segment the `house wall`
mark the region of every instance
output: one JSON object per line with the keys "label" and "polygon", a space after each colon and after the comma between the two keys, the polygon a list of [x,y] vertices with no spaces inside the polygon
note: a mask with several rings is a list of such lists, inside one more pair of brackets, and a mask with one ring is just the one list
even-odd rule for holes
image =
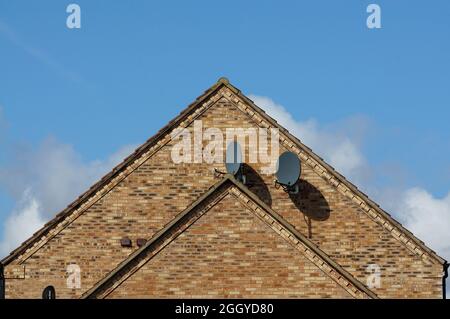
{"label": "house wall", "polygon": [[[43,289],[49,285],[55,286],[58,297],[71,298],[78,297],[103,277],[136,248],[136,238],[150,238],[180,212],[218,181],[213,175],[213,167],[225,171],[223,164],[194,163],[190,164],[174,164],[170,158],[173,141],[164,146],[124,179],[100,198],[38,250],[5,266],[7,298],[40,298]],[[261,174],[261,164],[249,164],[246,173],[251,184],[249,188],[297,229],[307,236],[338,263],[365,284],[370,273],[367,268],[374,264],[380,269],[381,286],[373,289],[380,297],[397,298],[441,298],[441,281],[442,265],[420,257],[396,239],[384,228],[370,218],[361,208],[315,172],[310,166],[302,162],[301,193],[293,197],[274,186],[274,176]],[[212,99],[218,100],[201,118],[204,128],[256,127],[256,123],[252,121],[227,98],[218,95]],[[81,289],[67,289],[67,266],[74,263],[81,268]],[[133,240],[133,248],[121,248],[120,239],[126,235]],[[280,153],[287,149],[283,146]]]}

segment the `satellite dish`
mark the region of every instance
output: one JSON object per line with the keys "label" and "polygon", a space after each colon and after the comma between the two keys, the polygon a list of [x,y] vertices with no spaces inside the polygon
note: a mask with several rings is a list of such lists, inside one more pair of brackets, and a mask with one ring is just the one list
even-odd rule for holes
{"label": "satellite dish", "polygon": [[301,168],[300,161],[298,157],[295,153],[289,152],[287,151],[280,155],[277,164],[277,170],[276,174],[277,182],[278,183],[284,186],[290,187],[294,186],[297,182],[300,176],[301,172]]}
{"label": "satellite dish", "polygon": [[226,160],[225,164],[227,172],[228,173],[232,175],[236,175],[240,170],[242,163],[242,155],[241,148],[238,142],[234,141],[230,143],[229,144],[226,151]]}

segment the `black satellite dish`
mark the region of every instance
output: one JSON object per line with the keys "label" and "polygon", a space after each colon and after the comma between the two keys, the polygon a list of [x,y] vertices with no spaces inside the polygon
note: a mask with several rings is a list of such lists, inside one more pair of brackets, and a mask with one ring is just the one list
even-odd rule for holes
{"label": "black satellite dish", "polygon": [[300,161],[297,155],[294,153],[287,151],[280,155],[277,164],[276,180],[276,184],[281,185],[285,191],[292,193],[298,193],[298,186],[297,182],[300,176],[301,172],[301,168]]}
{"label": "black satellite dish", "polygon": [[229,144],[226,151],[226,160],[225,164],[227,172],[228,173],[232,175],[236,175],[240,170],[242,165],[242,155],[241,148],[239,144],[239,143],[234,141]]}

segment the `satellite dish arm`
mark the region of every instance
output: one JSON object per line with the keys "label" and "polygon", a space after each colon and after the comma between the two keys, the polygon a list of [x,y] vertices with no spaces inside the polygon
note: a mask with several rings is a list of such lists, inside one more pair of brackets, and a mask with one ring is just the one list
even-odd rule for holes
{"label": "satellite dish arm", "polygon": [[285,184],[280,182],[277,180],[274,181],[275,185],[276,190],[277,189],[281,188],[279,187],[281,186],[285,192],[293,194],[297,194],[299,192],[299,188],[298,181],[297,181],[292,185]]}

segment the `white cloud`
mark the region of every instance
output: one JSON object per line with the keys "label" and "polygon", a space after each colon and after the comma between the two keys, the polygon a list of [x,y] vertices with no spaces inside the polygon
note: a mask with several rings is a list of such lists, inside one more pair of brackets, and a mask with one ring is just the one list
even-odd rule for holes
{"label": "white cloud", "polygon": [[0,186],[8,191],[11,196],[16,200],[17,204],[3,225],[4,231],[3,238],[0,244],[0,256],[4,256],[13,248],[26,239],[43,224],[71,202],[82,193],[93,183],[105,174],[133,151],[134,145],[125,146],[106,159],[87,162],[82,160],[80,156],[71,146],[59,142],[53,138],[47,138],[37,149],[21,148],[16,148],[14,157],[8,161],[13,163],[0,170]]}
{"label": "white cloud", "polygon": [[[390,202],[396,217],[402,222],[404,226],[419,238],[424,241],[426,245],[434,250],[441,256],[448,261],[450,261],[450,191],[444,198],[437,198],[424,189],[416,187],[405,191],[394,201]],[[450,299],[450,279],[447,279],[447,299]]]}
{"label": "white cloud", "polygon": [[[367,119],[360,117],[355,117],[330,127],[320,127],[315,119],[308,119],[304,121],[297,121],[283,106],[276,103],[268,97],[253,95],[248,96],[279,123],[302,141],[306,145],[314,150],[318,155],[323,157],[327,162],[341,173],[356,183],[362,184],[367,178],[370,173],[367,162],[360,149],[361,137],[364,133],[364,127],[367,126]],[[352,131],[349,126],[358,128]]]}
{"label": "white cloud", "polygon": [[[375,168],[370,167],[361,149],[361,127],[366,124],[365,120],[360,118],[352,119],[343,125],[336,125],[331,128],[320,127],[314,119],[303,121],[296,120],[286,109],[269,98],[251,94],[250,98],[306,145],[311,148],[344,175],[378,201],[381,206],[386,208],[413,233],[444,258],[450,261],[450,193],[445,197],[440,199],[435,197],[424,189],[415,187],[400,187],[393,185],[384,185],[380,187],[375,186],[374,175],[382,176],[384,174],[374,174]],[[402,179],[403,171],[398,169],[392,170],[388,173],[400,176],[390,176],[393,181]],[[352,134],[349,128],[357,126],[356,134]]]}
{"label": "white cloud", "polygon": [[6,219],[4,226],[5,231],[4,234],[4,239],[0,243],[0,256],[3,256],[17,247],[27,238],[31,236],[36,230],[43,226],[45,222],[41,215],[39,202],[31,196],[28,190],[26,190],[21,201],[18,205],[17,209]]}
{"label": "white cloud", "polygon": [[450,192],[444,198],[437,198],[422,188],[411,188],[403,193],[398,203],[396,212],[398,216],[407,228],[420,238],[425,240],[427,244],[449,260],[450,254]]}

